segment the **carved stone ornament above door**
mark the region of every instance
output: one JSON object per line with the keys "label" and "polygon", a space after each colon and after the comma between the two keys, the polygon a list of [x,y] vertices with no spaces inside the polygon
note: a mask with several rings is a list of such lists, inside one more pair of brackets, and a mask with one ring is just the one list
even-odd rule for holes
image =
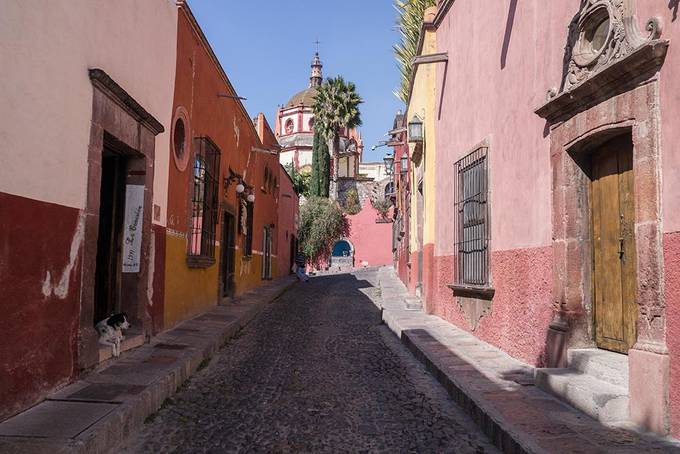
{"label": "carved stone ornament above door", "polygon": [[555,88],[548,90],[546,103],[535,111],[541,117],[553,121],[565,116],[571,116],[581,108],[586,108],[616,94],[627,90],[655,76],[664,61],[669,41],[660,39],[662,25],[659,18],[654,17],[647,20],[644,32],[640,30],[635,12],[635,0],[581,0],[581,5],[578,12],[570,22],[563,63],[563,72],[559,90]]}

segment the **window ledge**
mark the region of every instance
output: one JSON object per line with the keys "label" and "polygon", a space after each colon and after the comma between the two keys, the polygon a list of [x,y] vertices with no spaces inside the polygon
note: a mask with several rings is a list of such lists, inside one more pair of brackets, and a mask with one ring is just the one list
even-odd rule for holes
{"label": "window ledge", "polygon": [[205,256],[199,256],[189,255],[186,260],[188,268],[208,268],[213,265],[214,265],[216,261],[213,257]]}
{"label": "window ledge", "polygon": [[453,292],[455,296],[465,297],[469,297],[485,299],[492,299],[495,293],[495,289],[493,287],[483,286],[475,286],[459,284],[446,284]]}

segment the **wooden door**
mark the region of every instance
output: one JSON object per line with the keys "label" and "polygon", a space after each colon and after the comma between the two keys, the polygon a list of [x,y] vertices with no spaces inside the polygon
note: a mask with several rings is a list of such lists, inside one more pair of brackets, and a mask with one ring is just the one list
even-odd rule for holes
{"label": "wooden door", "polygon": [[592,186],[591,190],[592,214],[594,274],[593,278],[596,343],[601,348],[626,353],[635,344],[636,336],[637,306],[635,301],[636,287],[636,263],[634,229],[634,213],[632,151],[632,143],[630,135],[614,138],[606,143],[592,156]]}

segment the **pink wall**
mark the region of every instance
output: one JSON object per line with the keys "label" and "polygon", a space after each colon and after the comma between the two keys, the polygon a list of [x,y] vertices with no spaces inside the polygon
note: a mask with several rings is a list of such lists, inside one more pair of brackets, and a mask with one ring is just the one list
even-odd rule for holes
{"label": "pink wall", "polygon": [[278,222],[276,227],[277,237],[276,245],[277,263],[277,276],[284,276],[291,273],[291,267],[289,264],[291,260],[291,241],[293,236],[297,236],[297,222],[299,210],[299,199],[293,188],[293,184],[283,166],[279,165],[279,175],[278,179],[279,183],[278,196]]}
{"label": "pink wall", "polygon": [[368,266],[387,265],[392,264],[392,223],[375,223],[380,216],[378,212],[372,207],[369,201],[365,201],[360,212],[352,216],[348,216],[351,226],[351,233],[348,239],[354,247],[355,255],[355,267],[361,267],[364,261],[368,262]]}
{"label": "pink wall", "polygon": [[482,316],[475,330],[477,336],[528,362],[539,365],[543,363],[546,333],[552,314],[551,296],[552,278],[551,170],[549,156],[550,146],[545,122],[534,113],[534,109],[543,103],[548,88],[558,85],[562,70],[562,54],[568,24],[579,5],[578,1],[546,2],[537,0],[514,2],[516,9],[513,16],[510,0],[487,2],[460,0],[455,2],[437,30],[437,50],[449,54],[448,66],[437,65],[437,109],[442,111],[435,124],[438,155],[435,243],[433,300],[428,308],[433,312],[469,331],[473,326],[446,285],[453,282],[454,221],[452,211],[454,193],[450,173],[453,163],[474,149],[476,145],[485,140],[489,142],[491,242],[491,284],[496,290],[490,310]]}
{"label": "pink wall", "polygon": [[[568,25],[579,7],[579,0],[549,1],[539,0],[481,2],[477,0],[456,0],[437,30],[437,51],[448,52],[449,65],[437,64],[437,93],[439,117],[436,121],[437,162],[437,217],[434,265],[434,312],[468,330],[470,325],[446,285],[453,279],[453,190],[450,175],[451,165],[483,140],[489,141],[492,286],[496,289],[491,312],[483,316],[474,334],[535,365],[542,363],[546,329],[551,317],[551,169],[549,159],[549,132],[544,121],[533,112],[544,103],[547,89],[559,86]],[[680,113],[680,50],[676,49],[680,40],[680,20],[672,18],[680,12],[672,1],[635,1],[641,30],[649,17],[658,16],[664,25],[662,38],[672,40],[660,77],[659,105],[661,122],[662,221],[664,236],[664,267],[667,340],[671,360],[670,399],[673,435],[680,436],[680,307],[680,232],[680,209],[676,206],[680,189],[680,129],[676,126]]]}

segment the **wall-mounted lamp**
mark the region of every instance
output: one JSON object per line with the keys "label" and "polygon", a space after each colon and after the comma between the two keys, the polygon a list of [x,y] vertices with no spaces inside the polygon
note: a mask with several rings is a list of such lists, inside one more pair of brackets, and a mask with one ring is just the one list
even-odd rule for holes
{"label": "wall-mounted lamp", "polygon": [[377,148],[385,146],[388,144],[388,141],[380,141],[377,145],[373,145],[371,148],[372,151],[375,151]]}
{"label": "wall-mounted lamp", "polygon": [[404,176],[408,173],[408,158],[409,157],[404,154],[401,158],[400,163],[401,168],[400,171],[401,175]]}
{"label": "wall-mounted lamp", "polygon": [[408,141],[410,142],[419,143],[423,141],[423,122],[416,114],[412,119],[408,124]]}
{"label": "wall-mounted lamp", "polygon": [[394,159],[393,155],[389,154],[387,154],[383,159],[385,166],[385,171],[387,175],[392,175],[393,171]]}

